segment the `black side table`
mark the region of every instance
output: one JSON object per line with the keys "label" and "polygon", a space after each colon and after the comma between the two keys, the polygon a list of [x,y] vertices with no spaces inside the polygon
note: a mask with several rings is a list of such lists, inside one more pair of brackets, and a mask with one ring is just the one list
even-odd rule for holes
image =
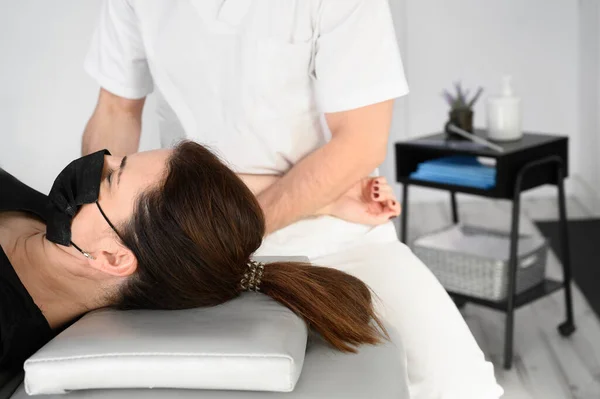
{"label": "black side table", "polygon": [[[470,302],[506,312],[504,368],[509,370],[512,366],[513,346],[514,311],[520,307],[563,288],[565,293],[566,319],[558,328],[562,336],[570,336],[575,330],[572,305],[570,260],[564,187],[564,180],[568,174],[568,137],[528,133],[521,140],[499,145],[504,149],[502,153],[483,147],[466,144],[462,141],[448,139],[445,133],[441,133],[403,142],[396,143],[396,177],[398,182],[403,184],[403,193],[401,223],[401,240],[406,243],[409,206],[408,197],[410,185],[427,187],[449,191],[450,195],[453,222],[458,223],[456,193],[466,193],[491,198],[512,200],[512,216],[510,238],[510,261],[507,299],[502,301],[492,301],[451,292],[448,292],[458,304]],[[516,279],[520,206],[520,197],[522,192],[546,184],[558,186],[559,213],[561,248],[564,255],[563,269],[564,277],[562,282],[547,279],[537,286],[517,295],[516,290]],[[410,174],[415,171],[420,162],[451,155],[469,155],[481,157],[494,158],[496,163],[496,186],[490,189],[483,189],[411,179]],[[478,130],[476,134],[484,137],[484,131]]]}

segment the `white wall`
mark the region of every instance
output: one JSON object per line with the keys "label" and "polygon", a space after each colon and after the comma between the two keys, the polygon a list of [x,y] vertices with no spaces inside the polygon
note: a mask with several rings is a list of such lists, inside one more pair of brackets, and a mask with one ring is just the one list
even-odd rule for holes
{"label": "white wall", "polygon": [[597,0],[580,0],[579,47],[579,101],[580,139],[575,150],[578,154],[582,172],[579,180],[581,184],[575,187],[575,194],[589,210],[596,214],[600,215],[600,161],[597,156],[600,151],[600,140],[598,136],[600,132],[600,16],[600,5]]}
{"label": "white wall", "polygon": [[[46,1],[25,0],[13,1],[5,0],[0,3],[0,166],[35,188],[43,192],[48,192],[54,178],[68,162],[79,156],[82,132],[95,104],[98,88],[94,81],[83,72],[83,61],[99,11],[100,0],[60,0]],[[142,145],[146,149],[158,145],[157,133],[152,119],[146,119]]]}
{"label": "white wall", "polygon": [[[515,0],[493,1],[469,0],[393,0],[397,28],[403,34],[404,57],[411,93],[398,107],[397,116],[408,119],[402,123],[395,121],[391,142],[440,131],[446,119],[448,109],[440,94],[442,88],[451,88],[454,81],[462,80],[465,85],[472,88],[482,85],[486,91],[475,109],[475,126],[485,127],[485,98],[499,90],[502,74],[513,74],[516,91],[522,98],[524,111],[523,128],[530,131],[569,135],[571,142],[571,173],[580,177],[589,172],[579,158],[583,149],[579,113],[579,2],[570,0]],[[447,199],[447,195],[431,190],[411,190],[411,200]],[[393,159],[387,159],[385,174],[393,178]],[[542,194],[555,193],[551,190],[536,191]]]}

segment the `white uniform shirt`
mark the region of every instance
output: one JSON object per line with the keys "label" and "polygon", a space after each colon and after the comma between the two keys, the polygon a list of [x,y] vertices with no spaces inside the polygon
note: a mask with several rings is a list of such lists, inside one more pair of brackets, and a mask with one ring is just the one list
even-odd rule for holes
{"label": "white uniform shirt", "polygon": [[402,96],[408,91],[390,12],[388,0],[106,0],[85,64],[86,69],[104,89],[122,97],[133,99],[144,97],[156,89],[159,95],[159,120],[163,147],[170,145],[174,139],[185,137],[207,145],[214,150],[237,172],[265,174],[283,174],[305,156],[325,143],[328,135],[321,122],[321,114],[353,109]]}

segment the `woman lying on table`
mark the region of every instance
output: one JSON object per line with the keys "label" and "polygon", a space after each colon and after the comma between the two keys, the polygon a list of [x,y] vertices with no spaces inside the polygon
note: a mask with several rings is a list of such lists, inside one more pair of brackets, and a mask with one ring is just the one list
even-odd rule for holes
{"label": "woman lying on table", "polygon": [[[237,297],[243,291],[256,288],[293,310],[338,350],[349,351],[358,345],[378,343],[386,333],[374,312],[370,290],[358,279],[338,270],[290,262],[262,265],[251,261],[251,257],[261,244],[265,230],[263,214],[255,196],[277,177],[269,176],[236,175],[205,148],[192,142],[184,142],[172,150],[149,151],[119,158],[102,151],[78,159],[65,168],[57,178],[48,196],[35,191],[0,169],[0,371],[20,367],[24,361],[60,331],[86,312],[103,307],[122,309],[181,309],[217,305]],[[368,202],[371,210],[384,222],[399,213],[399,207],[383,178],[365,179],[325,211],[330,214],[343,213],[352,201]],[[380,186],[378,200],[371,192],[374,181]]]}

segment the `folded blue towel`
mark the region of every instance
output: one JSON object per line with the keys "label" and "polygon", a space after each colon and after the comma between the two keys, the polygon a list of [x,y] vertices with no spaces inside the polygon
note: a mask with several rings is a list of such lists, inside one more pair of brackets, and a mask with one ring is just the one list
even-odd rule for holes
{"label": "folded blue towel", "polygon": [[450,174],[454,175],[459,173],[459,174],[467,176],[474,176],[478,177],[482,176],[487,177],[494,179],[496,175],[495,169],[490,170],[488,169],[477,169],[473,167],[460,168],[453,166],[433,165],[425,164],[419,166],[417,170],[419,171],[444,174]]}
{"label": "folded blue towel", "polygon": [[447,184],[466,186],[484,189],[494,188],[496,177],[496,171],[493,167],[481,164],[475,157],[465,156],[452,156],[426,161],[420,164],[415,172],[410,175],[412,179],[428,181]]}

